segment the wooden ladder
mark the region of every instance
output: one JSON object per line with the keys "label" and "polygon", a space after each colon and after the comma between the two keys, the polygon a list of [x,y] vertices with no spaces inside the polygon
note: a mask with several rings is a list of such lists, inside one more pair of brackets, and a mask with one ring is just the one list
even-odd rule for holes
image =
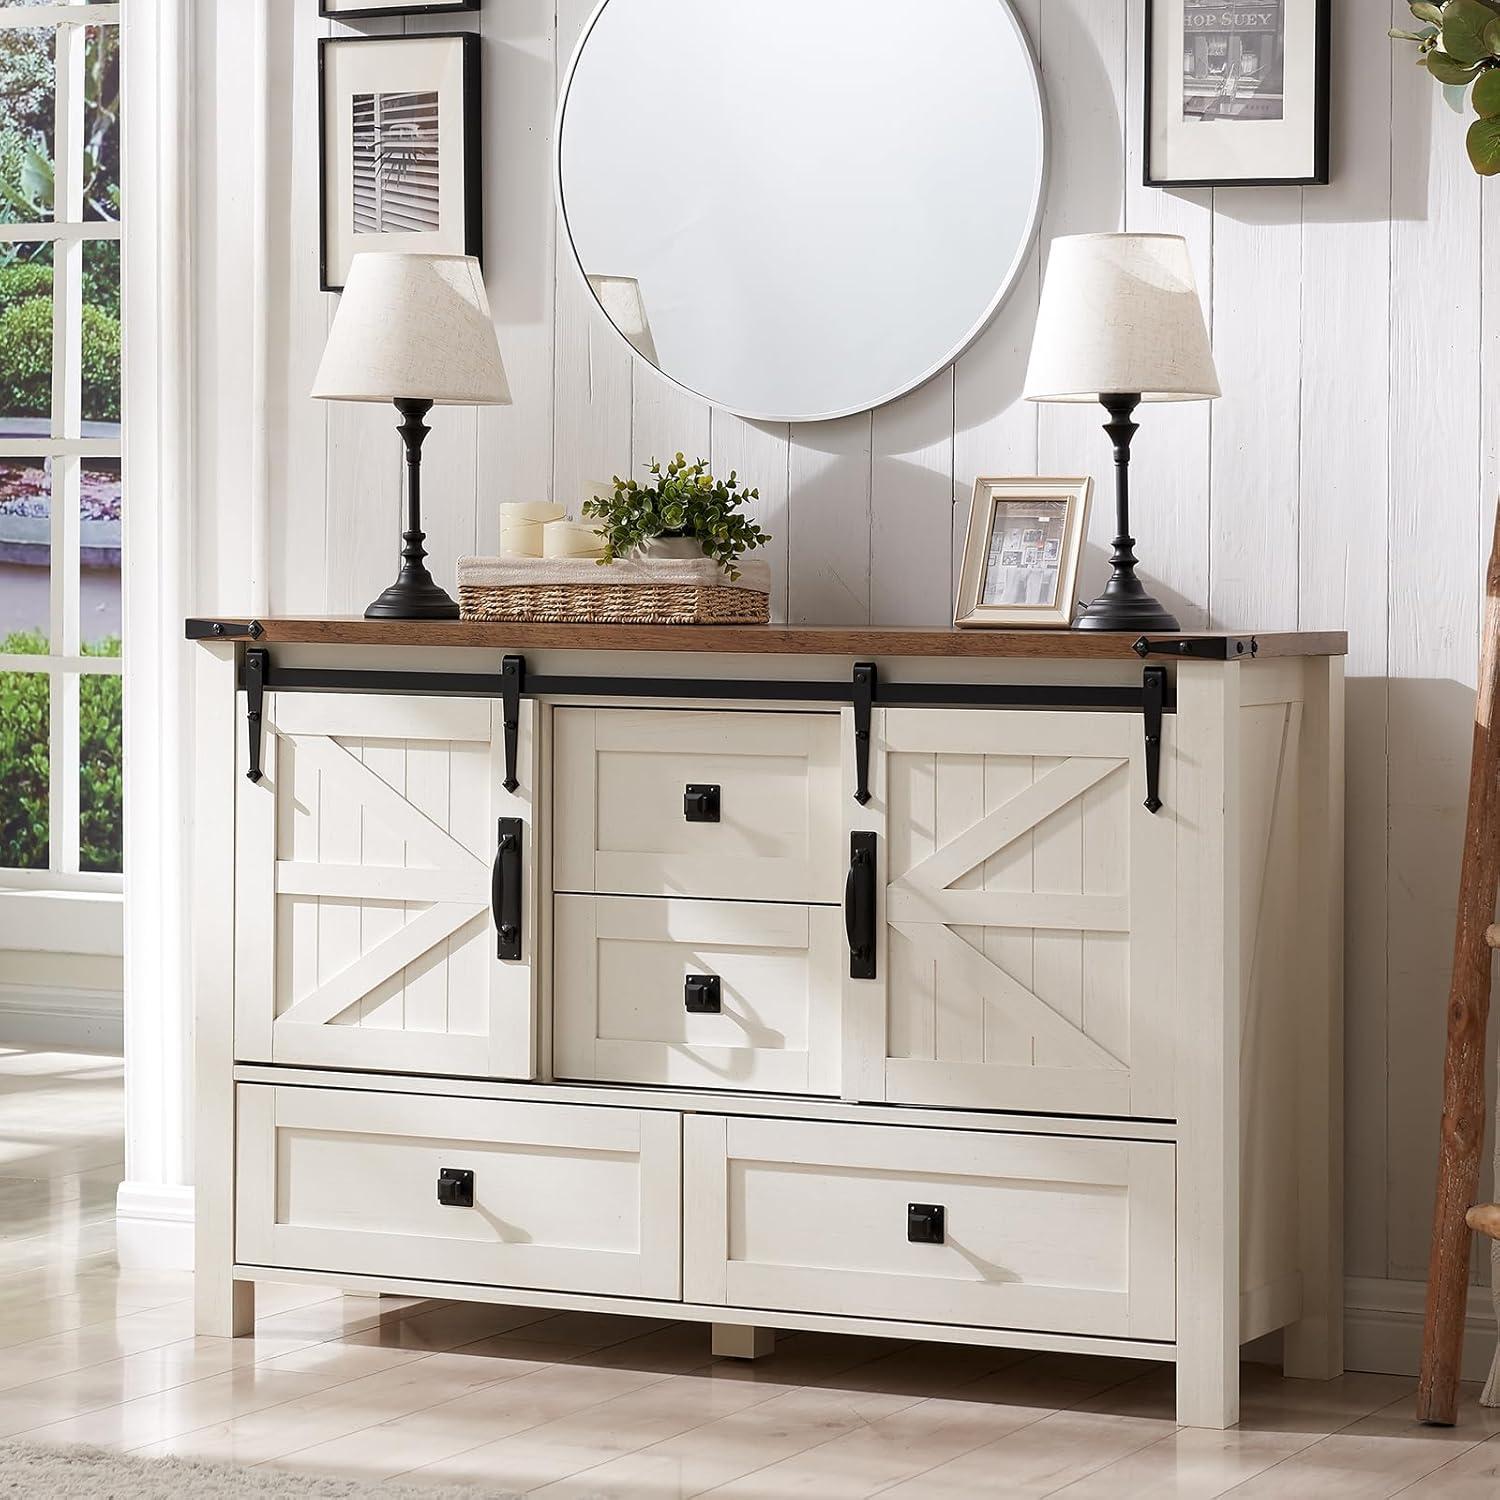
{"label": "wooden ladder", "polygon": [[1500,690],[1500,518],[1499,512],[1488,566],[1466,829],[1461,868],[1453,968],[1449,995],[1440,1156],[1417,1404],[1417,1418],[1427,1424],[1449,1426],[1455,1422],[1474,1230],[1500,1239],[1500,1204],[1476,1205],[1486,1122],[1487,1026],[1490,1003],[1492,950],[1500,946],[1500,926],[1493,924],[1500,885],[1500,726],[1492,722]]}

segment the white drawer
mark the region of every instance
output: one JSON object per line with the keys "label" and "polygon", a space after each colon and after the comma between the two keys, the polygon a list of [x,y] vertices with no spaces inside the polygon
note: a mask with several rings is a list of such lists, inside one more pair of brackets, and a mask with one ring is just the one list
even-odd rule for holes
{"label": "white drawer", "polygon": [[[680,1117],[674,1113],[243,1084],[238,1088],[238,1171],[236,1257],[245,1264],[415,1279],[671,1299],[680,1295]],[[437,1193],[442,1169],[473,1172],[473,1206],[444,1206]]]}
{"label": "white drawer", "polygon": [[[839,715],[834,714],[562,708],[554,711],[554,886],[558,891],[834,903],[842,899]],[[718,788],[718,821],[690,821],[684,807],[689,785]]]}
{"label": "white drawer", "polygon": [[[698,1303],[1170,1341],[1175,1329],[1174,1149],[1170,1144],[706,1116],[684,1120],[684,1298]],[[912,1242],[908,1222],[911,1205],[943,1208],[942,1243]]]}
{"label": "white drawer", "polygon": [[[554,1069],[558,1077],[648,1084],[801,1093],[837,1094],[839,1083],[841,983],[845,950],[840,908],[770,903],[563,895],[554,902]],[[717,993],[693,994],[694,1010],[687,1008],[689,979],[718,979]]]}

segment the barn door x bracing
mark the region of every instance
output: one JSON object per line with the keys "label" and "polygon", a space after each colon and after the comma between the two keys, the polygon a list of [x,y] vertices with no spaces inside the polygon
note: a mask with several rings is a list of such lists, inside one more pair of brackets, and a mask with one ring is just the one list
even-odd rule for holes
{"label": "barn door x bracing", "polygon": [[[853,1020],[845,1055],[864,1092],[898,1102],[1088,1114],[1169,1114],[1174,1006],[1175,826],[1170,799],[1174,739],[1169,724],[1162,758],[1163,811],[1147,812],[1142,718],[1134,713],[889,709],[875,715],[873,825],[879,834],[885,868],[881,891],[884,949],[878,980],[848,982],[845,1001]],[[858,1056],[880,1046],[882,1057]]]}
{"label": "barn door x bracing", "polygon": [[[235,978],[237,1055],[241,1060],[472,1076],[531,1077],[535,1058],[534,733],[532,704],[523,703],[517,792],[506,792],[500,705],[489,700],[271,693],[264,704],[264,776],[257,784],[246,780],[242,700],[237,803]],[[501,819],[521,819],[522,957],[501,961],[492,912],[492,877]],[[515,880],[513,860],[501,870]]]}

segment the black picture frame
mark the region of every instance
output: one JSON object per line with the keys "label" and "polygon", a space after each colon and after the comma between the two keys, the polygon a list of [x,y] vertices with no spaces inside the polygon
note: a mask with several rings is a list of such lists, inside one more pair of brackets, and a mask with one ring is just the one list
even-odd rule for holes
{"label": "black picture frame", "polygon": [[380,18],[390,16],[406,16],[477,12],[480,8],[481,0],[402,0],[398,4],[382,6],[372,5],[346,9],[330,10],[330,0],[319,0],[319,18],[343,21]]}
{"label": "black picture frame", "polygon": [[[1308,176],[1212,177],[1177,178],[1160,176],[1153,172],[1152,147],[1154,74],[1153,61],[1156,0],[1145,0],[1144,17],[1142,174],[1143,186],[1159,188],[1188,188],[1310,186],[1327,185],[1330,179],[1332,0],[1310,0],[1316,7],[1314,27],[1317,55],[1314,68],[1313,171]],[[1297,0],[1275,0],[1279,4],[1293,4]]]}
{"label": "black picture frame", "polygon": [[342,284],[329,281],[328,185],[329,149],[327,63],[330,48],[397,47],[442,40],[458,40],[462,48],[461,107],[464,150],[463,196],[464,204],[464,253],[483,262],[482,145],[480,38],[473,32],[432,32],[419,34],[368,37],[346,36],[320,38],[318,57],[319,253],[320,288],[326,292],[342,291]]}

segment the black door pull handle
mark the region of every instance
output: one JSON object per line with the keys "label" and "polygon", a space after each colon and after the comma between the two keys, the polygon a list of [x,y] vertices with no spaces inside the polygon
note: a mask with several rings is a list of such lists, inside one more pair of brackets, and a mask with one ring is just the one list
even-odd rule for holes
{"label": "black door pull handle", "polygon": [[869,979],[877,978],[876,961],[877,940],[876,925],[876,834],[856,831],[850,835],[850,863],[845,886],[844,910],[847,939],[850,951],[850,978]]}
{"label": "black door pull handle", "polygon": [[719,823],[721,816],[721,786],[712,784],[690,784],[685,787],[684,800],[684,815],[686,821]]}
{"label": "black door pull handle", "polygon": [[441,1206],[474,1207],[474,1171],[463,1169],[440,1168],[437,1185],[437,1199]]}
{"label": "black door pull handle", "polygon": [[907,1237],[910,1243],[945,1244],[945,1209],[943,1205],[921,1204],[908,1204]]}
{"label": "black door pull handle", "polygon": [[696,1014],[721,1014],[722,1000],[721,980],[719,976],[707,975],[688,975],[684,981],[685,1011]]}
{"label": "black door pull handle", "polygon": [[261,650],[246,650],[244,662],[244,678],[246,692],[249,766],[246,775],[250,782],[259,783],[263,778],[262,757],[264,705],[265,687],[269,664],[269,651]]}
{"label": "black door pull handle", "polygon": [[523,885],[522,852],[523,822],[516,818],[502,818],[498,820],[496,855],[492,869],[491,907],[497,934],[497,957],[502,960],[519,960],[522,956],[522,897]]}

